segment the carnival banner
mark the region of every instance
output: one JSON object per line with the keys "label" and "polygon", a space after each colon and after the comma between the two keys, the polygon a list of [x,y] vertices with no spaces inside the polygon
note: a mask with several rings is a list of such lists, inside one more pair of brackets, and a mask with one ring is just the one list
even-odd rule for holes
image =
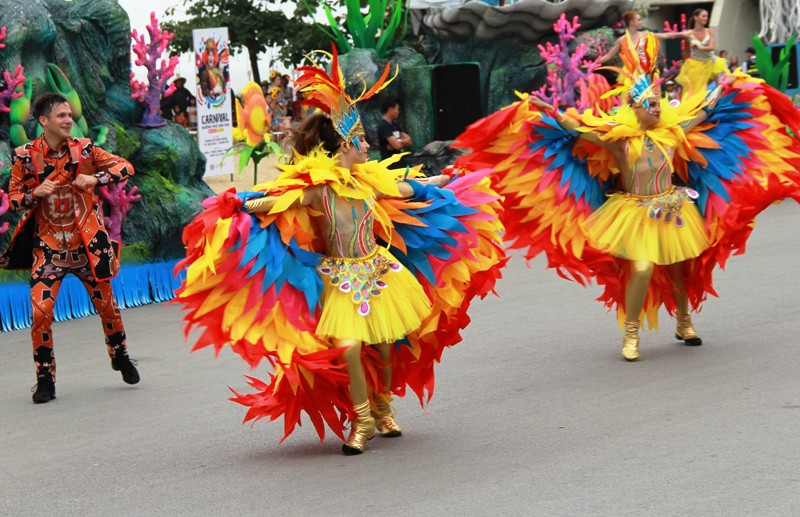
{"label": "carnival banner", "polygon": [[195,50],[196,66],[197,129],[199,147],[207,159],[205,176],[232,174],[234,170],[233,156],[224,157],[233,145],[232,130],[232,101],[230,91],[229,56],[228,28],[208,28],[193,30],[193,45]]}

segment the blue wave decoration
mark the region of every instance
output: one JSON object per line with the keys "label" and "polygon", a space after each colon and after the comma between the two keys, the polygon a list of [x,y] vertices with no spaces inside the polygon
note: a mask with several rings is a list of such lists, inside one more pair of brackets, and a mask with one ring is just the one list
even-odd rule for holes
{"label": "blue wave decoration", "polygon": [[[184,273],[177,277],[173,274],[173,270],[177,261],[123,266],[117,276],[111,280],[115,298],[121,310],[142,305],[167,301],[174,298],[174,292],[181,284]],[[31,325],[31,306],[29,285],[25,283],[0,283],[0,330],[9,331],[27,328]],[[54,321],[64,321],[96,314],[90,298],[81,282],[73,275],[67,275],[62,282],[54,310]]]}

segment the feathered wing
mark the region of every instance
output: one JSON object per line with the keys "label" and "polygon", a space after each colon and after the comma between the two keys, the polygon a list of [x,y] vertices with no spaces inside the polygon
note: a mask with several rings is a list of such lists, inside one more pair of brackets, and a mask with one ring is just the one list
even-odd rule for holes
{"label": "feathered wing", "polygon": [[[174,302],[184,306],[187,335],[195,327],[202,331],[194,349],[213,346],[217,353],[227,345],[254,368],[265,356],[276,371],[267,382],[248,376],[255,393],[234,393],[232,400],[248,407],[245,421],[284,418],[285,439],[301,421],[301,413],[306,411],[322,440],[327,426],[343,440],[343,430],[351,411],[348,374],[339,360],[340,351],[315,335],[322,284],[316,268],[322,255],[315,251],[322,248],[311,230],[311,211],[295,204],[307,188],[324,182],[335,187],[340,195],[356,196],[365,191],[396,192],[395,179],[382,163],[368,162],[359,176],[335,179],[327,160],[305,159],[298,167],[288,166],[278,181],[258,187],[279,199],[269,214],[249,215],[242,210],[243,200],[266,195],[262,192],[235,194],[231,190],[204,202],[204,211],[183,231],[188,256],[177,267],[186,270],[186,280]],[[408,385],[422,400],[433,393],[433,366],[444,348],[461,340],[458,332],[470,321],[465,314],[472,298],[490,293],[506,261],[499,236],[501,229],[497,216],[497,197],[486,178],[478,174],[453,181],[445,190],[410,182],[416,191],[413,199],[383,198],[376,224],[392,251],[418,276],[435,309],[419,330],[395,347],[393,383],[395,392],[402,395]],[[374,388],[381,391],[379,354],[366,346],[363,359]]]}
{"label": "feathered wing", "polygon": [[[395,346],[392,379],[394,392],[402,396],[409,387],[424,405],[434,393],[434,367],[441,359],[443,350],[461,341],[460,333],[470,322],[467,312],[472,301],[477,296],[482,298],[492,291],[507,261],[500,236],[502,228],[498,215],[499,207],[498,196],[492,189],[486,172],[453,179],[445,188],[431,187],[409,180],[415,195],[409,199],[383,198],[381,203],[392,220],[392,228],[379,227],[377,233],[390,247],[390,251],[413,272],[424,288],[432,304],[433,310],[421,327]],[[376,370],[377,362],[370,366]]]}
{"label": "feathered wing", "polygon": [[783,199],[790,198],[800,201],[800,142],[796,137],[800,116],[789,98],[760,80],[738,73],[737,80],[720,98],[713,109],[708,110],[708,120],[687,134],[687,145],[676,157],[676,167],[679,177],[699,193],[698,207],[705,218],[711,237],[711,247],[692,263],[690,291],[691,303],[696,309],[708,294],[716,295],[712,285],[712,271],[717,266],[724,267],[729,255],[744,253],[747,241],[754,227],[756,216],[770,205]]}
{"label": "feathered wing", "polygon": [[[471,150],[455,162],[455,170],[472,171],[490,170],[493,188],[501,195],[502,217],[505,228],[504,239],[509,247],[525,250],[526,260],[545,252],[550,267],[556,268],[560,275],[584,283],[588,283],[609,260],[588,245],[581,225],[589,214],[603,203],[612,173],[608,167],[595,166],[590,170],[586,159],[589,154],[602,153],[600,148],[577,138],[577,132],[563,130],[554,118],[536,110],[524,99],[474,123],[455,140],[454,146]],[[573,110],[567,116],[578,116]]]}
{"label": "feathered wing", "polygon": [[[233,400],[250,407],[244,421],[267,418],[271,421],[283,417],[286,437],[300,422],[301,412],[305,411],[322,439],[326,424],[341,438],[350,405],[347,374],[337,360],[340,352],[315,335],[322,284],[316,270],[321,255],[316,253],[310,226],[310,214],[302,207],[293,207],[274,214],[248,214],[242,210],[243,199],[265,195],[262,193],[236,193],[228,191],[206,201],[202,212],[183,230],[187,256],[177,267],[186,270],[186,279],[173,302],[183,306],[186,335],[196,328],[202,332],[192,350],[213,346],[217,354],[227,345],[254,369],[265,357],[275,369],[268,384],[251,377],[249,383],[260,391],[256,394],[244,395],[234,392]],[[296,182],[282,194],[289,198],[301,193],[306,184]]]}

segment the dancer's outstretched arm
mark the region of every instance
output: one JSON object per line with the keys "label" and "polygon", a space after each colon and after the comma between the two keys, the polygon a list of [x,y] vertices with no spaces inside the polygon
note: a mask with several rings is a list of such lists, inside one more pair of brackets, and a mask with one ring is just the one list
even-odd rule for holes
{"label": "dancer's outstretched arm", "polygon": [[[529,103],[541,111],[553,117],[562,128],[568,131],[572,131],[578,129],[581,125],[578,121],[564,116],[563,113],[557,110],[551,105],[545,102],[541,99],[533,95],[528,97]],[[582,131],[578,133],[577,137],[591,142],[605,148],[614,149],[618,146],[613,142],[609,142],[602,140],[598,134],[592,131]]]}

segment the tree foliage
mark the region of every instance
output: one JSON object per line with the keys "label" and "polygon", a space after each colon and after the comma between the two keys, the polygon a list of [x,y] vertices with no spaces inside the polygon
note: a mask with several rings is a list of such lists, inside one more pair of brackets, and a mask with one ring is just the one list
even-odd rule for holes
{"label": "tree foliage", "polygon": [[[317,9],[321,0],[309,0],[308,5],[301,2],[278,0],[267,2],[260,0],[182,0],[188,19],[179,21],[166,21],[162,24],[164,28],[175,33],[172,43],[172,49],[177,52],[193,51],[192,30],[200,28],[228,27],[231,50],[240,51],[244,48],[248,49],[253,77],[256,82],[262,81],[257,67],[258,55],[273,46],[280,48],[278,57],[282,63],[288,66],[299,64],[305,54],[314,49],[330,47],[329,39],[313,24],[308,9]],[[283,11],[282,6],[291,6],[293,12],[289,17]],[[171,8],[165,13],[167,18],[174,16],[175,8]]]}

